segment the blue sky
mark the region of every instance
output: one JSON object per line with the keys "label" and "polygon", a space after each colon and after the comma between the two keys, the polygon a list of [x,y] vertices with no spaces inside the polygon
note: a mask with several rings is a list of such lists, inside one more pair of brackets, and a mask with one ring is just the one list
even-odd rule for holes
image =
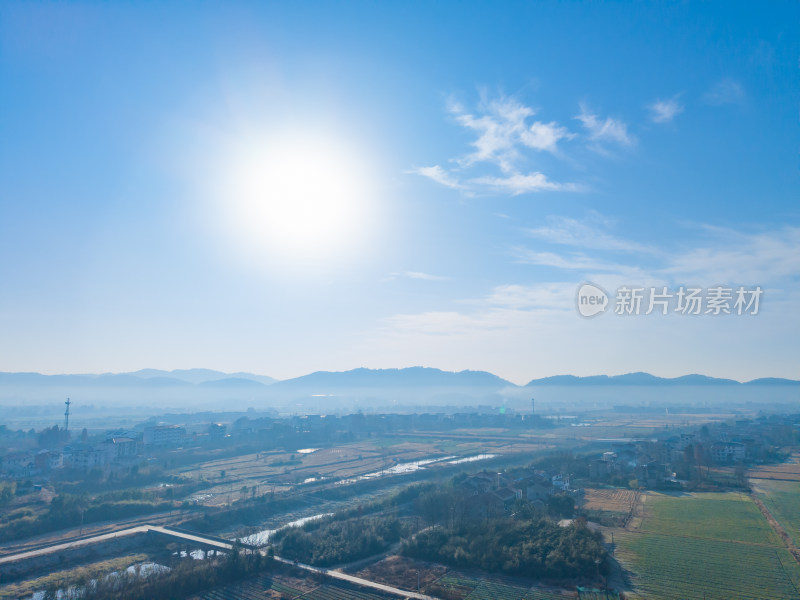
{"label": "blue sky", "polygon": [[[317,370],[424,365],[451,370],[486,369],[520,383],[541,375],[647,372],[670,377],[695,372],[743,380],[767,376],[800,378],[800,213],[798,177],[798,7],[796,3],[663,3],[632,8],[626,3],[171,3],[5,3],[0,8],[0,361],[3,371],[94,372],[201,367],[249,371],[285,378]],[[619,287],[763,288],[758,315],[616,315],[613,308],[590,320],[577,315],[576,288],[587,280],[607,290],[612,304]]]}

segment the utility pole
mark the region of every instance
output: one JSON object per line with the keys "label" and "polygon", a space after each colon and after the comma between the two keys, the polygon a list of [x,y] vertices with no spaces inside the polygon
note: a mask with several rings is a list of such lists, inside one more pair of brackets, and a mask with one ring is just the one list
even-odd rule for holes
{"label": "utility pole", "polygon": [[64,412],[65,418],[64,427],[65,431],[68,431],[69,419],[69,410],[71,403],[70,399],[68,397],[66,401],[65,400],[66,409],[65,414]]}

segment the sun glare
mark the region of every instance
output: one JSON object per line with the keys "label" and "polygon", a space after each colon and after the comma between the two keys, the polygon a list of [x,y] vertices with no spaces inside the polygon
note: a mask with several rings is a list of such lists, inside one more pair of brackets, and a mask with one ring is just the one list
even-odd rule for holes
{"label": "sun glare", "polygon": [[352,259],[369,232],[373,207],[369,197],[367,169],[350,148],[331,140],[315,137],[290,135],[264,143],[251,144],[236,153],[225,187],[224,210],[234,236],[252,257],[265,260],[274,267],[297,262],[324,263],[345,257]]}

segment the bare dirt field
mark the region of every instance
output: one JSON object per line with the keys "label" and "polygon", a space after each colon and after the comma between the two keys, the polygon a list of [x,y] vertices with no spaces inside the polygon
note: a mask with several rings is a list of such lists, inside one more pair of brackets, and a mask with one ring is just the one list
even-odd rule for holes
{"label": "bare dirt field", "polygon": [[585,488],[584,504],[584,508],[591,510],[600,510],[604,511],[625,513],[629,512],[638,500],[640,493],[634,490],[620,489],[607,489]]}
{"label": "bare dirt field", "polygon": [[383,560],[357,572],[355,575],[362,578],[390,585],[401,589],[412,590],[417,590],[418,578],[421,589],[423,589],[444,575],[449,570],[444,566],[399,556],[391,556]]}
{"label": "bare dirt field", "polygon": [[751,479],[766,479],[790,481],[800,481],[800,454],[793,454],[790,459],[786,463],[775,465],[762,465],[748,470],[747,476]]}

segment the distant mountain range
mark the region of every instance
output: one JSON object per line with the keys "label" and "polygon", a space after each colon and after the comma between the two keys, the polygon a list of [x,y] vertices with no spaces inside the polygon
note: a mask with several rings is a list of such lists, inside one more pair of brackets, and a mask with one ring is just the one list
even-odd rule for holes
{"label": "distant mountain range", "polygon": [[800,385],[800,381],[780,378],[764,378],[756,379],[742,383],[732,379],[717,378],[696,374],[686,375],[674,378],[664,378],[641,372],[613,376],[602,375],[581,377],[569,375],[555,376],[532,380],[524,387],[532,387],[545,385],[552,386],[605,386],[609,385],[622,386],[670,386],[683,385],[687,386],[730,385]]}
{"label": "distant mountain range", "polygon": [[399,369],[375,369],[361,368],[345,371],[319,371],[298,377],[280,381],[271,377],[244,372],[228,373],[207,369],[165,370],[147,369],[126,373],[44,375],[36,372],[9,373],[0,371],[0,386],[24,386],[131,387],[149,388],[166,387],[186,387],[256,389],[269,387],[275,391],[313,387],[322,389],[337,388],[375,388],[456,387],[505,388],[547,386],[687,386],[800,385],[800,381],[780,378],[761,378],[742,383],[734,380],[693,374],[672,378],[665,378],[642,372],[611,376],[603,375],[587,376],[561,375],[535,379],[521,387],[489,372],[468,370],[453,372],[427,367],[411,367]]}
{"label": "distant mountain range", "polygon": [[205,369],[163,371],[152,369],[144,369],[133,373],[125,373],[46,375],[38,373],[0,373],[0,385],[25,386],[29,385],[48,386],[107,387],[141,387],[146,388],[190,386],[197,385],[226,387],[227,385],[239,387],[243,385],[255,384],[262,387],[274,383],[275,379],[269,377],[244,373],[227,374],[222,372]]}
{"label": "distant mountain range", "polygon": [[196,369],[176,370],[168,371],[153,369],[144,369],[126,374],[141,378],[150,379],[158,379],[165,378],[176,379],[193,384],[205,384],[228,380],[248,380],[260,383],[266,385],[270,385],[278,380],[271,377],[243,372],[227,373],[208,369],[194,368]]}
{"label": "distant mountain range", "polygon": [[[588,392],[607,398],[612,391],[627,389],[633,393],[641,387],[648,387],[656,394],[655,390],[702,389],[728,394],[734,390],[752,390],[748,397],[759,398],[765,386],[770,388],[793,399],[800,381],[774,378],[758,379],[744,383],[701,375],[690,375],[674,378],[662,378],[646,373],[633,373],[622,375],[581,377],[566,375],[534,379],[524,386],[518,386],[491,373],[480,371],[449,372],[434,368],[413,367],[398,369],[373,369],[361,368],[340,372],[319,371],[295,378],[279,381],[267,376],[242,372],[230,373],[206,369],[172,370],[144,369],[129,373],[46,375],[35,373],[0,373],[0,404],[11,406],[28,403],[49,403],[69,397],[85,405],[93,403],[123,406],[218,407],[222,402],[227,406],[283,406],[293,410],[329,410],[359,406],[406,406],[415,405],[451,406],[502,405],[509,399],[525,399],[535,387],[538,400],[546,388],[560,398],[572,390],[584,398]],[[624,394],[614,392],[615,397],[622,398]]]}
{"label": "distant mountain range", "polygon": [[330,387],[475,387],[501,388],[515,385],[510,382],[486,371],[471,371],[449,372],[434,368],[419,367],[398,369],[374,369],[360,368],[342,372],[319,371],[303,376],[278,382],[273,387],[277,389],[287,389],[312,386],[323,388]]}

